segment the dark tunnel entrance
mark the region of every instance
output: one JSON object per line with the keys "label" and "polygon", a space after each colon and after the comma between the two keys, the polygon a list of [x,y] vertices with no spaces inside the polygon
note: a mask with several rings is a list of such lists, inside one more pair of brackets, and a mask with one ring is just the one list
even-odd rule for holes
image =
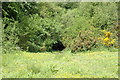
{"label": "dark tunnel entrance", "polygon": [[58,42],[52,45],[52,50],[57,51],[61,51],[66,48],[65,47],[62,43],[63,42],[59,41]]}

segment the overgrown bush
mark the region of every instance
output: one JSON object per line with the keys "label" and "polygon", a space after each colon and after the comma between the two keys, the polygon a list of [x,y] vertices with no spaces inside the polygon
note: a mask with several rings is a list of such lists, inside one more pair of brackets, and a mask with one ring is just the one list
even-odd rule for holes
{"label": "overgrown bush", "polygon": [[71,45],[71,47],[70,47],[72,52],[79,51],[83,51],[92,50],[90,49],[97,46],[97,35],[95,33],[94,27],[92,31],[92,29],[89,29],[84,31],[80,31],[78,35],[74,40],[73,38],[73,41]]}
{"label": "overgrown bush", "polygon": [[[51,21],[51,19],[47,18],[44,19],[40,18],[40,16],[36,14],[34,15],[23,17],[21,22],[17,25],[19,29],[18,31],[18,35],[20,40],[19,41],[19,46],[25,50],[27,50],[27,47],[30,48],[34,43],[34,49],[35,49],[35,45],[36,46],[36,50],[34,50],[33,51],[37,51],[39,50],[40,52],[40,47],[41,47],[45,46],[47,51],[51,50],[52,44],[52,43],[56,42],[59,38],[59,31],[55,30],[57,29],[55,28],[59,26],[60,28],[60,24],[54,20]],[[29,45],[28,43],[29,41]],[[29,50],[31,49],[28,49]]]}
{"label": "overgrown bush", "polygon": [[[19,46],[17,44],[19,40],[19,39],[16,33],[17,29],[16,26],[17,22],[13,22],[15,23],[10,23],[8,27],[5,29],[3,28],[5,28],[5,24],[2,24],[3,27],[1,28],[5,30],[1,30],[3,31],[2,38],[2,49],[3,53],[6,53],[11,52],[15,50],[20,50]],[[5,19],[5,18],[4,17],[4,19]]]}
{"label": "overgrown bush", "polygon": [[117,27],[116,28],[117,20],[117,4],[108,2],[106,3],[99,2],[91,3],[68,3],[70,2],[62,3],[49,3],[45,2],[35,3],[31,3],[27,2],[27,3],[22,2],[20,3],[3,3],[3,10],[2,8],[3,13],[2,18],[3,16],[3,31],[4,29],[3,36],[3,47],[4,51],[13,50],[17,48],[15,47],[20,47],[20,49],[28,51],[36,52],[41,51],[52,51],[52,46],[59,41],[63,44],[65,48],[69,49],[73,52],[78,51],[85,51],[98,46],[104,46],[99,42],[97,38],[103,36],[100,30],[106,30],[111,32],[114,34],[112,39],[114,38],[118,41],[117,36],[118,38]]}

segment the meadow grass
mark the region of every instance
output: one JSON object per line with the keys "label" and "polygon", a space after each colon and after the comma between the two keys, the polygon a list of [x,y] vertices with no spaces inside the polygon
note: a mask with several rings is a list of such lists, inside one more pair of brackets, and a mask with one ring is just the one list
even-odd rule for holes
{"label": "meadow grass", "polygon": [[118,78],[118,52],[101,51],[96,51],[94,52],[87,52],[82,53],[82,52],[74,54],[65,52],[58,54],[57,53],[57,52],[53,54],[54,53],[47,53],[49,52],[43,53],[37,53],[21,52],[13,54],[3,54],[2,57],[2,68],[3,66],[2,73],[2,77],[5,78]]}

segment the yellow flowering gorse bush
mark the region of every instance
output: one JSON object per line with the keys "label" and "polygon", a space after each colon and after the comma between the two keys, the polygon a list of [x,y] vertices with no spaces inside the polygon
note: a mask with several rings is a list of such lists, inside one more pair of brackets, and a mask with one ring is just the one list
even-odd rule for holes
{"label": "yellow flowering gorse bush", "polygon": [[114,45],[112,44],[114,44],[116,39],[111,38],[112,33],[104,30],[101,31],[104,33],[104,37],[99,37],[98,40],[100,40],[102,43],[103,44],[110,47]]}

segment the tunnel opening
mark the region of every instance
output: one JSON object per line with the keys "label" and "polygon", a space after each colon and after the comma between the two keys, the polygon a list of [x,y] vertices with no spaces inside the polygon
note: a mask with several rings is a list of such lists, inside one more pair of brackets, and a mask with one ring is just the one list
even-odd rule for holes
{"label": "tunnel opening", "polygon": [[55,51],[63,51],[61,50],[65,49],[65,47],[61,41],[57,41],[57,43],[54,43],[52,46],[52,50]]}

